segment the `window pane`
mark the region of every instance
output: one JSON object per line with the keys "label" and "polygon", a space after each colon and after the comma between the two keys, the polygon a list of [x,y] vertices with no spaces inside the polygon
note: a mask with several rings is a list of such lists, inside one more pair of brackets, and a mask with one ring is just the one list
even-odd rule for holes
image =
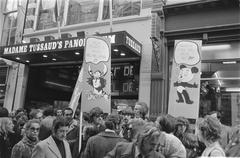
{"label": "window pane", "polygon": [[6,9],[5,10],[6,12],[13,11],[17,11],[17,6],[22,4],[24,0],[7,0]]}
{"label": "window pane", "polygon": [[67,23],[68,25],[80,23],[91,22],[97,21],[98,16],[99,4],[99,0],[70,0],[69,3],[68,14],[67,19]]}
{"label": "window pane", "polygon": [[[139,15],[140,13],[141,4],[141,0],[113,0],[113,18],[128,16],[135,15]],[[109,0],[104,0],[104,6],[103,15],[103,19],[109,19]]]}
{"label": "window pane", "polygon": [[58,17],[60,20],[60,24],[62,20],[61,16],[62,18],[63,16],[64,0],[41,0],[40,2],[40,6],[38,19],[38,23],[37,28],[38,30],[47,29],[55,27],[57,27],[57,23]]}
{"label": "window pane", "polygon": [[3,45],[7,45],[14,44],[15,40],[15,36],[17,23],[17,13],[9,13],[11,14],[7,14],[5,18],[4,25],[3,33],[2,37],[2,41]]}

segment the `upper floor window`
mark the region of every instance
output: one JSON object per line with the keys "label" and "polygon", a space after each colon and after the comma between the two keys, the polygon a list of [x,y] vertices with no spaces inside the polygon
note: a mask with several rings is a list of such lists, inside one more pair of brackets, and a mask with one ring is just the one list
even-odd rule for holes
{"label": "upper floor window", "polygon": [[2,45],[10,45],[15,43],[15,36],[17,25],[17,12],[18,6],[21,6],[25,0],[7,0],[6,5],[4,9],[4,24],[2,36]]}
{"label": "upper floor window", "polygon": [[[115,18],[129,16],[136,15],[140,15],[141,5],[141,0],[112,0],[112,17]],[[109,0],[104,0],[103,18],[104,19],[109,19]]]}
{"label": "upper floor window", "polygon": [[[62,0],[30,0],[33,1],[37,1],[35,4],[37,5],[36,12],[35,16],[38,17],[34,20],[38,21],[34,23],[36,23],[35,29],[39,30],[53,28],[58,26],[58,19],[60,22],[60,26],[70,25],[82,23],[93,22],[109,19],[110,15],[109,14],[109,0],[66,0],[68,1]],[[141,7],[141,0],[112,0],[112,10],[113,18],[123,17],[127,16],[136,15],[140,15]],[[30,8],[28,6],[28,11]]]}
{"label": "upper floor window", "polygon": [[92,22],[97,21],[99,13],[99,0],[69,0],[69,4],[67,18],[67,23],[68,25],[80,23]]}
{"label": "upper floor window", "polygon": [[62,17],[63,17],[64,7],[65,1],[63,0],[40,0],[39,9],[38,21],[37,28],[38,30],[47,29],[55,27],[57,27],[58,23],[57,21],[60,20],[60,24],[61,23],[63,18],[59,18]]}

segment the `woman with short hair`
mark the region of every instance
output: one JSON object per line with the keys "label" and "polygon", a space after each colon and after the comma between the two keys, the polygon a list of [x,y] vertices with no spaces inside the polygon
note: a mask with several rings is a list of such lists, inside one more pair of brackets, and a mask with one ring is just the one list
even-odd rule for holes
{"label": "woman with short hair", "polygon": [[13,129],[14,125],[12,121],[9,117],[3,117],[1,118],[0,119],[0,158],[10,158],[11,156],[11,151],[14,144],[11,143],[10,136],[11,133],[14,133]]}
{"label": "woman with short hair", "polygon": [[197,130],[197,135],[200,141],[204,143],[206,146],[206,147],[201,156],[206,157],[225,157],[225,153],[219,143],[219,140],[221,136],[221,125],[219,121],[215,118],[207,115],[201,122],[199,122]]}

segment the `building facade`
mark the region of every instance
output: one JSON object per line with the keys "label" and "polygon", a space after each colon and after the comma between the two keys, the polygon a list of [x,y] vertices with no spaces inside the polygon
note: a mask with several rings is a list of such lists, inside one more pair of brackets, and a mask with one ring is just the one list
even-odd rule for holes
{"label": "building facade", "polygon": [[[161,8],[155,10],[158,14],[164,18],[164,26],[162,29],[163,38],[161,40],[162,44],[161,46],[167,56],[165,59],[168,66],[167,72],[171,71],[174,49],[174,41],[177,40],[189,39],[194,40],[202,40],[203,44],[202,49],[202,59],[200,97],[200,103],[199,116],[203,116],[207,114],[211,111],[220,111],[222,115],[222,122],[229,125],[234,125],[239,124],[240,119],[239,115],[240,113],[239,109],[240,105],[239,98],[240,94],[239,90],[240,86],[240,42],[240,14],[239,1],[235,0],[231,1],[215,0],[209,0],[207,1],[191,1],[183,3],[176,2],[174,3],[167,3]],[[171,78],[170,73],[164,73],[163,78]],[[163,105],[166,112],[168,105]]]}
{"label": "building facade", "polygon": [[[113,0],[112,7],[112,15],[109,14],[110,7],[108,0],[96,0],[78,1],[70,0],[66,1],[60,0],[52,0],[50,4],[44,0],[15,1],[19,4],[16,17],[12,15],[14,9],[7,6],[16,6],[10,1],[1,2],[4,7],[4,23],[3,30],[9,28],[9,31],[3,31],[1,44],[2,46],[1,54],[10,61],[10,68],[5,96],[4,104],[10,111],[22,107],[30,108],[35,107],[39,108],[50,105],[57,106],[66,106],[70,100],[73,89],[77,78],[78,72],[81,67],[83,50],[84,43],[79,42],[86,36],[93,35],[106,36],[117,43],[112,43],[112,107],[124,105],[129,105],[133,106],[136,101],[143,101],[150,105],[151,78],[152,68],[152,60],[153,44],[151,39],[152,33],[159,32],[151,26],[156,23],[158,18],[157,13],[151,13],[153,1],[134,0],[120,1]],[[64,50],[42,49],[37,46],[50,47],[48,43],[56,43],[69,41],[69,49]],[[31,47],[32,51],[19,52],[26,47]],[[78,39],[77,46],[71,45],[71,40],[73,43]],[[8,9],[13,9],[8,13]],[[108,19],[112,16],[112,20]],[[10,21],[6,23],[6,19]],[[30,42],[33,46],[29,46]]]}

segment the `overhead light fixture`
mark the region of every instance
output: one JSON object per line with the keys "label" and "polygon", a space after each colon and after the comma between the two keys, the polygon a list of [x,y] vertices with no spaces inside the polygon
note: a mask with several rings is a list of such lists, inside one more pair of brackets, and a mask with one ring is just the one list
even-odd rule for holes
{"label": "overhead light fixture", "polygon": [[229,44],[223,44],[219,45],[210,45],[202,46],[202,51],[212,51],[215,50],[213,51],[219,50],[223,50],[228,49],[232,46]]}
{"label": "overhead light fixture", "polygon": [[15,58],[18,60],[20,60],[20,58],[18,57]]}
{"label": "overhead light fixture", "polygon": [[125,56],[127,54],[123,53],[120,53],[120,56]]}
{"label": "overhead light fixture", "polygon": [[67,88],[71,88],[71,86],[62,84],[60,83],[58,83],[50,81],[45,81],[46,84],[48,84],[60,87]]}
{"label": "overhead light fixture", "polygon": [[118,52],[119,50],[115,48],[116,49],[113,49],[114,52]]}
{"label": "overhead light fixture", "polygon": [[238,62],[236,61],[224,61],[221,63],[226,64],[236,64]]}
{"label": "overhead light fixture", "polygon": [[240,92],[240,88],[226,88],[226,90],[224,91],[229,92]]}
{"label": "overhead light fixture", "polygon": [[43,57],[45,58],[49,57],[48,56],[44,54]]}
{"label": "overhead light fixture", "polygon": [[31,61],[27,60],[25,61],[28,63]]}
{"label": "overhead light fixture", "polygon": [[56,59],[54,58],[51,60],[56,61]]}
{"label": "overhead light fixture", "polygon": [[80,55],[80,53],[79,52],[75,52],[75,55]]}

